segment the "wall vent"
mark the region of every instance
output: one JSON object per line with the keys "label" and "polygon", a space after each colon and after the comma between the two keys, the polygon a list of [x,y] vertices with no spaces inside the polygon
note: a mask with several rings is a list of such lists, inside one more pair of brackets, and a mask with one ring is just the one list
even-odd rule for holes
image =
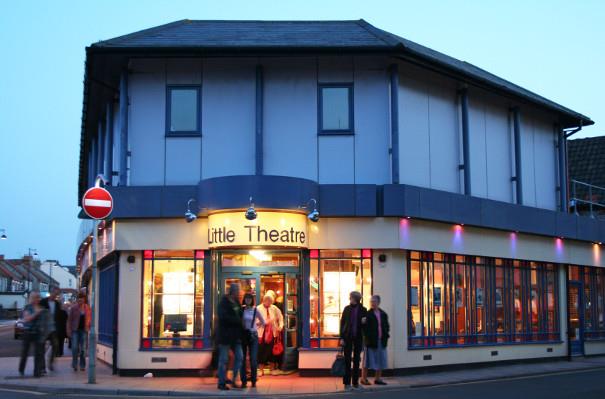
{"label": "wall vent", "polygon": [[432,355],[428,354],[430,355],[425,355],[423,356],[423,360],[432,360]]}
{"label": "wall vent", "polygon": [[547,350],[547,352],[552,353],[553,352],[553,348],[552,347],[548,347]]}
{"label": "wall vent", "polygon": [[151,360],[152,363],[165,363],[167,362],[167,358],[165,357],[152,357]]}
{"label": "wall vent", "polygon": [[498,356],[498,351],[491,351],[491,356]]}

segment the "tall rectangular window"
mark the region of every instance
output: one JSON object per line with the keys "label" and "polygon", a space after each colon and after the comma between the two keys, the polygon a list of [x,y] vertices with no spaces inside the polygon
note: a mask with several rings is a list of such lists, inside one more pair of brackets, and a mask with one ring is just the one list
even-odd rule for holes
{"label": "tall rectangular window", "polygon": [[559,340],[556,268],[552,264],[470,256],[414,251],[410,251],[408,261],[408,312],[409,316],[408,335],[410,348],[419,348],[464,345],[475,345],[512,342],[538,342]]}
{"label": "tall rectangular window", "polygon": [[204,289],[203,258],[202,251],[193,251],[144,251],[143,283],[143,300],[142,341],[141,345],[143,349],[159,348],[164,349],[193,349],[202,347],[203,315],[203,293]]}
{"label": "tall rectangular window", "polygon": [[583,295],[581,302],[584,308],[583,315],[583,327],[584,338],[588,340],[601,340],[605,339],[605,268],[593,267],[584,267],[570,266],[569,279],[583,282],[583,290],[579,293]]}
{"label": "tall rectangular window", "polygon": [[319,97],[318,101],[319,111],[319,134],[349,134],[353,132],[354,121],[353,114],[353,84],[323,84],[319,86]]}
{"label": "tall rectangular window", "polygon": [[178,135],[182,134],[187,135],[196,135],[200,133],[200,86],[169,86],[167,89],[167,101],[166,132],[168,134]]}
{"label": "tall rectangular window", "polygon": [[349,295],[351,291],[358,291],[362,294],[364,306],[369,306],[369,301],[372,294],[371,289],[372,277],[371,250],[311,250],[310,273],[310,332],[312,348],[332,348],[338,346],[341,314],[345,306],[349,305]]}

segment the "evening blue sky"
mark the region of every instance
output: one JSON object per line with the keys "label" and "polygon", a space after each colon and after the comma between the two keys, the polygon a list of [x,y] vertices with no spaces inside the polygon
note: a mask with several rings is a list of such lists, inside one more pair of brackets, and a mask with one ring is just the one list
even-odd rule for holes
{"label": "evening blue sky", "polygon": [[605,89],[605,1],[599,1],[387,1],[152,1],[20,1],[0,1],[0,171],[0,229],[4,228],[10,239],[0,241],[0,253],[10,257],[20,257],[30,248],[36,248],[41,259],[56,259],[67,265],[75,263],[77,220],[77,179],[85,47],[94,42],[180,19],[365,19],[376,26],[457,58],[467,61],[592,118],[597,124],[584,130],[578,137],[605,135],[605,108],[601,99]]}

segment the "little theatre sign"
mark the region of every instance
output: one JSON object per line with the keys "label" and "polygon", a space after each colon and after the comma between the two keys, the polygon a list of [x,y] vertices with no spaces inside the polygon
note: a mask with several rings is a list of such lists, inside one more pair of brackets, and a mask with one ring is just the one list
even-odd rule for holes
{"label": "little theatre sign", "polygon": [[306,215],[298,213],[264,211],[260,210],[256,219],[251,221],[246,219],[243,211],[225,212],[210,214],[208,218],[208,244],[209,248],[243,246],[303,247],[308,247],[307,220]]}

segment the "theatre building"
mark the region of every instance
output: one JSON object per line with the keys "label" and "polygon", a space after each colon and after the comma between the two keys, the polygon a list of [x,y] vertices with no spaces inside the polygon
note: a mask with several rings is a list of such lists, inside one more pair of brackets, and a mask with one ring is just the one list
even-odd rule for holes
{"label": "theatre building", "polygon": [[102,174],[114,199],[113,214],[93,232],[91,220],[82,219],[77,257],[83,285],[91,284],[91,235],[99,236],[98,313],[98,357],[123,375],[159,372],[182,374],[210,369],[218,301],[230,283],[236,282],[259,299],[272,289],[285,320],[282,369],[308,375],[327,371],[336,353],[340,314],[352,290],[360,291],[367,306],[371,294],[379,294],[392,323],[387,362],[394,372],[450,365],[605,354],[605,293],[604,222],[568,210],[571,200],[567,172],[566,139],[592,119],[473,66],[377,28],[364,21],[200,21],[184,20],[92,44],[86,51],[80,155],[79,196]]}

